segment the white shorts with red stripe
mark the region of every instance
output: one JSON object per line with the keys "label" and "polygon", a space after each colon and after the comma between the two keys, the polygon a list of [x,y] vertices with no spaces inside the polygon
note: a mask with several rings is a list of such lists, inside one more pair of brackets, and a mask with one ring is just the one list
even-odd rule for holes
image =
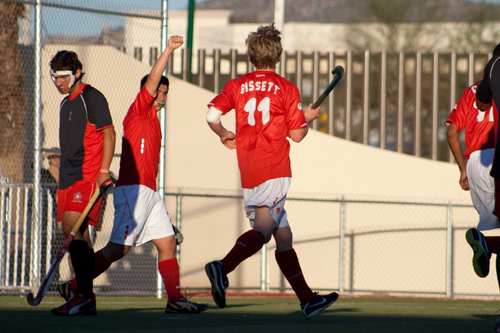
{"label": "white shorts with red stripe", "polygon": [[154,239],[159,239],[174,235],[174,232],[168,212],[164,203],[158,192],[142,185],[125,185],[115,188],[113,193],[115,212],[113,228],[110,238],[110,242],[130,246],[134,246],[141,245]]}
{"label": "white shorts with red stripe", "polygon": [[278,178],[269,180],[253,188],[247,189],[243,187],[243,198],[244,196],[246,214],[250,221],[250,224],[253,229],[255,217],[255,208],[265,206],[269,207],[269,211],[276,223],[276,228],[281,228],[289,226],[286,213],[284,206],[287,193],[291,183],[291,177],[286,177],[282,178]]}
{"label": "white shorts with red stripe", "polygon": [[471,197],[475,208],[479,215],[479,222],[476,228],[480,231],[489,230],[499,228],[499,220],[493,213],[495,206],[495,191],[494,178],[490,176],[490,172],[493,160],[494,152],[494,148],[490,148],[491,149],[478,150],[471,153],[467,165],[467,175]]}

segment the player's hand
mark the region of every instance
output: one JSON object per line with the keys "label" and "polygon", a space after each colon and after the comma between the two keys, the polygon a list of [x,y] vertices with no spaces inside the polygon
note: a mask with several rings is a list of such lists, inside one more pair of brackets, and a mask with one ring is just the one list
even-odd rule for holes
{"label": "player's hand", "polygon": [[221,137],[221,141],[225,147],[226,147],[231,150],[236,149],[235,135],[234,133],[230,131],[226,131],[226,133],[222,136]]}
{"label": "player's hand", "polygon": [[319,115],[320,107],[319,107],[315,109],[312,108],[313,104],[309,104],[309,105],[304,113],[305,118],[307,123],[308,124],[315,120]]}
{"label": "player's hand", "polygon": [[463,190],[468,191],[469,191],[469,185],[467,176],[466,172],[462,172],[460,177],[459,182],[460,185]]}
{"label": "player's hand", "polygon": [[109,179],[110,179],[110,177],[109,173],[105,172],[100,172],[98,175],[96,182],[98,189],[103,183]]}
{"label": "player's hand", "polygon": [[180,47],[183,43],[183,37],[181,36],[174,35],[170,37],[167,44],[167,47],[172,48],[170,49],[174,50]]}

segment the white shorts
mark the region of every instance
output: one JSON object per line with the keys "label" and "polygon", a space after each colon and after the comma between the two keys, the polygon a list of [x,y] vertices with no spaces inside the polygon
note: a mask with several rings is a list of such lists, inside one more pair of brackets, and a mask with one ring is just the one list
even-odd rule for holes
{"label": "white shorts", "polygon": [[126,185],[115,188],[113,194],[115,211],[113,229],[110,238],[110,242],[123,245],[132,246],[141,245],[154,239],[159,239],[174,235],[174,232],[168,212],[162,199],[159,193],[143,185]]}
{"label": "white shorts", "polygon": [[249,189],[243,188],[243,195],[245,203],[245,209],[247,217],[249,218],[251,227],[253,228],[255,219],[255,208],[265,206],[269,207],[269,211],[276,223],[276,228],[281,228],[289,226],[286,213],[284,206],[287,193],[291,183],[291,177],[287,177],[283,178],[271,179],[253,188]]}
{"label": "white shorts", "polygon": [[467,165],[467,174],[471,197],[475,208],[479,215],[479,222],[476,228],[480,231],[495,229],[500,227],[498,218],[493,213],[495,205],[495,191],[494,178],[490,176],[491,169],[494,153],[494,148],[491,149],[479,150],[472,153],[469,158]]}

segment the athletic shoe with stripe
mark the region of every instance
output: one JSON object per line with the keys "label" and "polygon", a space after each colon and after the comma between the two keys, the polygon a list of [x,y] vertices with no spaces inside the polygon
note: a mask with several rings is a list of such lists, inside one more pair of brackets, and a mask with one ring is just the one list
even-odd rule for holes
{"label": "athletic shoe with stripe", "polygon": [[169,299],[166,306],[165,311],[166,313],[187,314],[196,314],[205,311],[209,307],[205,304],[192,302],[183,297],[175,302]]}
{"label": "athletic shoe with stripe", "polygon": [[61,296],[62,297],[68,302],[74,297],[74,293],[71,289],[71,280],[68,280],[68,281],[60,283],[57,287],[58,290]]}
{"label": "athletic shoe with stripe", "polygon": [[322,311],[331,305],[337,300],[339,295],[335,291],[330,294],[322,296],[315,293],[315,297],[313,301],[308,303],[302,304],[301,305],[302,312],[306,319],[310,319],[318,315]]}
{"label": "athletic shoe with stripe", "polygon": [[472,248],[473,252],[473,257],[472,262],[475,273],[480,277],[483,278],[487,276],[489,272],[490,264],[491,253],[489,251],[488,246],[484,237],[482,233],[474,228],[472,228],[466,231],[466,240]]}
{"label": "athletic shoe with stripe", "polygon": [[84,296],[77,292],[73,298],[68,302],[64,304],[57,308],[53,308],[51,311],[54,315],[61,316],[91,315],[97,315],[96,306],[96,301],[95,294],[92,294],[92,298],[88,299],[84,297]]}
{"label": "athletic shoe with stripe", "polygon": [[213,261],[206,264],[205,269],[207,275],[210,281],[211,285],[211,290],[212,296],[216,305],[223,309],[226,305],[225,292],[229,285],[227,277],[223,272],[222,268],[223,266],[221,261]]}

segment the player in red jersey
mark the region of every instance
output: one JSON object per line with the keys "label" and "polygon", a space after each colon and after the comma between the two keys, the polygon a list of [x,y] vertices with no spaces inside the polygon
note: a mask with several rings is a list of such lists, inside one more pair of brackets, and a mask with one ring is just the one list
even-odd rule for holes
{"label": "player in red jersey", "polygon": [[[222,260],[207,263],[205,269],[211,283],[213,299],[219,307],[224,308],[226,304],[225,291],[228,286],[227,274],[231,272],[243,261],[257,252],[274,236],[276,243],[276,260],[282,272],[289,282],[300,301],[303,314],[308,319],[313,317],[332,304],[338,297],[337,293],[321,296],[311,291],[303,276],[298,259],[292,244],[292,235],[284,205],[292,174],[289,155],[290,147],[288,138],[298,143],[306,136],[309,124],[319,116],[319,108],[312,110],[312,103],[303,113],[298,88],[275,72],[276,65],[280,60],[282,50],[280,32],[273,25],[267,26],[260,26],[256,32],[250,33],[246,41],[250,61],[257,67],[255,71],[228,82],[221,93],[208,104],[207,121],[211,129],[219,136],[222,143],[229,149],[236,149],[246,210],[252,229],[241,235],[232,249]],[[228,113],[233,108],[236,113],[236,134],[224,128],[220,120],[221,115]]]}
{"label": "player in red jersey", "polygon": [[[175,233],[163,199],[157,191],[157,178],[162,135],[157,112],[164,108],[167,98],[169,82],[163,74],[172,53],[183,44],[183,36],[171,36],[166,47],[149,74],[141,80],[141,89],[135,100],[129,109],[123,123],[124,131],[119,176],[113,193],[115,210],[113,229],[108,244],[96,254],[94,278],[100,275],[114,262],[125,256],[132,246],[138,246],[152,241],[158,252],[158,269],[163,280],[168,297],[165,313],[200,313],[208,308],[205,304],[191,302],[181,295],[179,267],[175,254],[176,250],[176,242]],[[71,297],[71,291],[75,289],[75,279],[60,289],[62,297]]]}
{"label": "player in red jersey", "polygon": [[[500,217],[500,191],[496,191],[500,188],[500,151],[497,147],[499,141],[498,138],[499,133],[498,128],[498,106],[500,103],[500,60],[500,44],[498,44],[493,51],[493,56],[485,67],[483,78],[476,91],[476,105],[479,110],[493,112],[495,146],[490,174],[494,179],[494,186],[493,199],[494,203],[493,212],[494,216]],[[496,263],[496,271],[499,285],[500,287],[500,258],[498,255],[500,244],[500,237],[484,237],[480,231],[475,229],[469,229],[466,236],[473,249],[474,253],[473,263],[476,273],[480,271],[488,274],[489,270],[489,261],[492,252],[497,254]],[[500,333],[500,316],[498,316],[495,325],[495,330]],[[495,227],[498,228],[498,221]]]}
{"label": "player in red jersey", "polygon": [[[495,253],[500,245],[499,239],[495,237],[484,237],[481,231],[494,229],[500,227],[498,217],[493,214],[495,203],[495,191],[494,180],[490,173],[493,160],[495,143],[493,123],[493,112],[492,107],[484,112],[476,108],[476,92],[479,81],[466,89],[445,123],[447,127],[447,137],[450,148],[457,162],[460,172],[459,185],[465,190],[470,190],[471,197],[475,208],[479,215],[479,222],[476,228],[469,229],[466,233],[466,239],[474,251],[473,260],[473,267],[477,275],[481,277],[487,276],[489,272],[489,261],[491,254],[487,242]],[[459,133],[465,129],[466,150],[463,154],[459,138]]]}
{"label": "player in red jersey", "polygon": [[[59,132],[61,153],[58,189],[58,201],[57,220],[62,222],[62,228],[67,238],[94,193],[109,177],[109,167],[113,157],[115,145],[115,133],[107,101],[103,95],[96,89],[82,82],[83,73],[81,64],[76,53],[69,51],[59,51],[50,61],[51,76],[59,92],[66,96],[60,104],[60,128]],[[86,220],[74,238],[69,248],[72,264],[78,283],[78,289],[75,296],[65,304],[51,311],[56,315],[96,315],[96,303],[93,288],[94,253],[87,225],[96,225],[98,220],[101,206],[101,198],[93,207]]]}

